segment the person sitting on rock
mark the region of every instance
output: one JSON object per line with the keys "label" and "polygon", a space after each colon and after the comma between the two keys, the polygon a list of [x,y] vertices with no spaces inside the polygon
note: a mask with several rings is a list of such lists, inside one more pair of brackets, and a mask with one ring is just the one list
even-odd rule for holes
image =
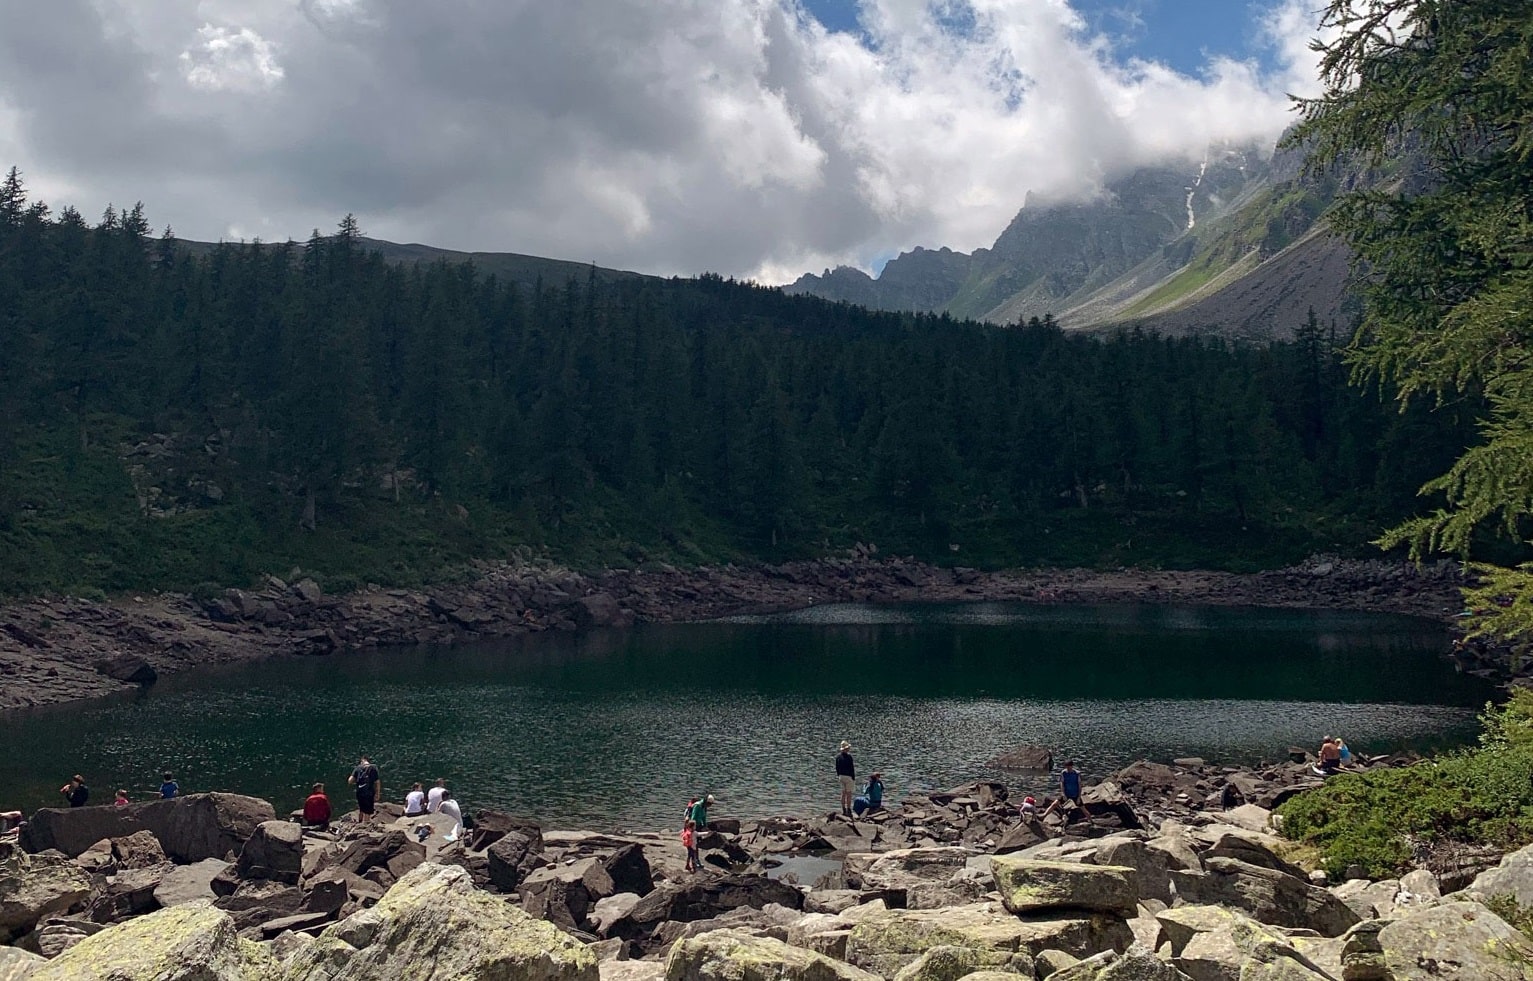
{"label": "person sitting on rock", "polygon": [[415,782],[406,797],[404,817],[416,817],[426,814],[426,796],[421,782]]}
{"label": "person sitting on rock", "polygon": [[863,793],[854,799],[853,806],[854,815],[859,818],[864,814],[870,814],[883,809],[882,803],[884,788],[880,772],[875,772],[870,775],[866,788]]}
{"label": "person sitting on rock", "polygon": [[462,833],[463,827],[463,820],[460,807],[450,791],[444,790],[437,812],[450,818],[454,821],[454,825],[450,832],[443,839],[448,842],[456,841]]}
{"label": "person sitting on rock", "polygon": [[159,791],[162,799],[172,799],[178,796],[179,790],[179,785],[174,779],[172,773],[167,771],[162,774],[163,779]]}
{"label": "person sitting on rock", "polygon": [[60,793],[67,799],[69,808],[77,808],[86,806],[89,798],[89,790],[82,775],[76,774],[69,783],[60,788]]}
{"label": "person sitting on rock", "polygon": [[303,826],[307,829],[328,831],[332,815],[331,805],[325,793],[325,784],[316,782],[311,789],[311,793],[305,802],[303,809]]}
{"label": "person sitting on rock", "polygon": [[1341,737],[1336,737],[1336,742],[1339,755],[1339,766],[1345,767],[1351,764],[1353,760],[1353,756],[1350,749]]}
{"label": "person sitting on rock", "polygon": [[129,805],[128,793],[126,789],[118,789],[116,795],[116,797],[113,803],[115,807],[125,807]]}
{"label": "person sitting on rock", "polygon": [[433,786],[428,793],[427,804],[427,811],[435,814],[438,810],[443,796],[446,792],[446,782],[445,778],[437,778]]}
{"label": "person sitting on rock", "polygon": [[1338,772],[1340,766],[1341,756],[1337,740],[1331,736],[1327,736],[1322,744],[1319,752],[1320,766],[1321,771],[1328,775]]}

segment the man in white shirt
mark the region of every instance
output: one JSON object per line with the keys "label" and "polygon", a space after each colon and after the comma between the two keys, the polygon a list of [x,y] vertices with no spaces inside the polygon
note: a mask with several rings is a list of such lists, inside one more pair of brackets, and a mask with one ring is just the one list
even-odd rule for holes
{"label": "man in white shirt", "polygon": [[451,792],[444,789],[436,812],[450,817],[454,822],[452,830],[446,835],[444,840],[448,842],[456,841],[462,832],[462,815],[458,804],[453,798]]}
{"label": "man in white shirt", "polygon": [[429,792],[427,805],[429,812],[436,813],[446,792],[446,785],[445,778],[438,778]]}
{"label": "man in white shirt", "polygon": [[426,796],[423,790],[423,785],[419,782],[415,782],[406,798],[404,815],[407,817],[420,816],[426,813]]}

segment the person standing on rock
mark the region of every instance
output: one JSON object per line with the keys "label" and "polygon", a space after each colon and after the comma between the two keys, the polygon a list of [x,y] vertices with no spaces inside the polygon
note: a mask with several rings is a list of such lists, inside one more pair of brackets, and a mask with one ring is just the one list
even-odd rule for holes
{"label": "person standing on rock", "polygon": [[370,762],[367,756],[363,755],[347,782],[355,787],[360,822],[369,822],[374,816],[377,798],[381,791],[381,778],[378,768]]}
{"label": "person standing on rock", "polygon": [[681,839],[685,850],[686,858],[685,871],[689,873],[697,872],[699,864],[696,825],[694,820],[688,818],[681,833]]}
{"label": "person standing on rock", "polygon": [[60,793],[67,799],[69,808],[77,808],[86,806],[89,798],[89,790],[82,775],[76,774],[69,783],[60,788]]}
{"label": "person standing on rock", "polygon": [[1073,761],[1066,761],[1061,773],[1060,782],[1062,800],[1072,804],[1077,808],[1083,809],[1081,797],[1081,776]]}
{"label": "person standing on rock", "polygon": [[717,801],[713,795],[709,794],[693,803],[688,813],[688,817],[694,824],[696,829],[700,832],[707,827],[708,815],[708,808]]}
{"label": "person standing on rock", "polygon": [[842,816],[853,818],[853,799],[855,792],[855,766],[851,751],[851,744],[843,739],[835,763],[836,772],[840,784]]}

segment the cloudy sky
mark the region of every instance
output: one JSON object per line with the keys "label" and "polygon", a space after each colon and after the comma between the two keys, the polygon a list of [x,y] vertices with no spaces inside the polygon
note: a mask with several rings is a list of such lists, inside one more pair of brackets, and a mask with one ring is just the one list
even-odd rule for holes
{"label": "cloudy sky", "polygon": [[913,245],[988,246],[1031,191],[1090,194],[1107,175],[1146,161],[1199,156],[1210,140],[1273,140],[1290,118],[1286,93],[1314,89],[1312,0],[0,0],[0,168],[19,165],[37,197],[96,215],[109,203],[145,202],[151,220],[187,239],[300,238],[352,211],[370,236],[467,250],[520,251],[668,275],[713,271],[776,282],[841,262],[868,267]]}

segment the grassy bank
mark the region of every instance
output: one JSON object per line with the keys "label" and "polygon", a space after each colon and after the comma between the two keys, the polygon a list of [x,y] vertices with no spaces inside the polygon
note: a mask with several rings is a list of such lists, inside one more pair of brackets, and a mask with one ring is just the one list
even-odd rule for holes
{"label": "grassy bank", "polygon": [[1320,848],[1327,873],[1341,877],[1349,866],[1358,865],[1371,877],[1383,878],[1411,869],[1415,854],[1450,844],[1487,845],[1510,851],[1533,840],[1533,692],[1519,688],[1505,705],[1486,708],[1479,746],[1401,768],[1381,769],[1329,778],[1323,787],[1294,798],[1280,808],[1285,836]]}

